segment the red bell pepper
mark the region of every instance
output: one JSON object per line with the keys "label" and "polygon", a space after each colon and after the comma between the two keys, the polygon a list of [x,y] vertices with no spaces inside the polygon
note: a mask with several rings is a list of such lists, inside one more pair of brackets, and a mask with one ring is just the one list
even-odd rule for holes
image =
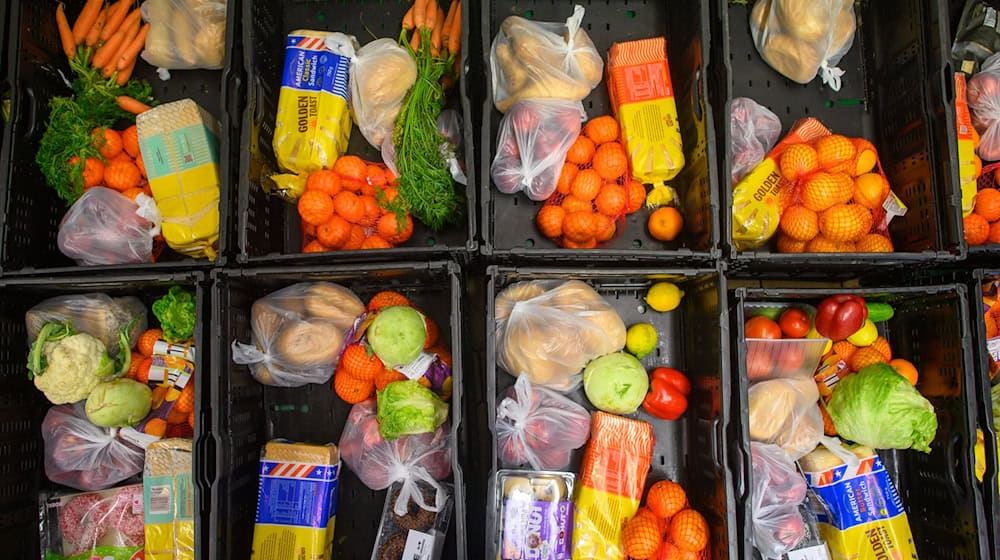
{"label": "red bell pepper", "polygon": [[691,391],[691,384],[682,372],[671,368],[661,367],[656,369],[651,373],[650,390],[642,404],[645,411],[652,415],[665,420],[676,420],[686,411],[688,404],[687,398]]}
{"label": "red bell pepper", "polygon": [[814,322],[817,332],[821,335],[835,341],[845,339],[859,330],[863,325],[868,316],[868,311],[865,300],[859,296],[841,294],[826,298],[819,304]]}

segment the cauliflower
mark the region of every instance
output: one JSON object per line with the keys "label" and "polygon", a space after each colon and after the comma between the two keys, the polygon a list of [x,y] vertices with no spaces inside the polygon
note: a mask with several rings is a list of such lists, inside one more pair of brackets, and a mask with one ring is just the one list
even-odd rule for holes
{"label": "cauliflower", "polygon": [[73,334],[72,328],[67,328],[63,325],[53,323],[46,326],[33,347],[29,362],[29,367],[34,377],[35,386],[44,393],[47,399],[54,404],[74,403],[84,400],[96,386],[115,371],[115,364],[107,354],[105,346],[99,339],[84,333]]}

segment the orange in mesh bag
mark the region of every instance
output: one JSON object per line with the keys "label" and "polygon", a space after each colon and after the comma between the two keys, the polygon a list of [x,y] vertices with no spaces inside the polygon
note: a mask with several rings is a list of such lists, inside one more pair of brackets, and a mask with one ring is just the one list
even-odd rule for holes
{"label": "orange in mesh bag", "polygon": [[601,116],[590,121],[568,151],[558,179],[556,191],[547,200],[536,216],[536,223],[541,233],[565,248],[585,249],[608,243],[616,238],[623,226],[625,216],[639,210],[645,202],[646,194],[645,187],[631,178],[627,153],[620,139],[620,131],[617,121],[612,116]]}
{"label": "orange in mesh bag", "polygon": [[591,438],[584,455],[574,499],[573,560],[592,559],[621,560],[625,558],[622,546],[622,530],[626,520],[635,515],[639,508],[652,458],[655,439],[651,425],[645,422],[599,412],[592,414]]}
{"label": "orange in mesh bag", "polygon": [[[874,146],[866,140],[834,134],[816,119],[809,118],[798,121],[790,132],[761,163],[734,189],[734,240],[746,247],[755,247],[778,231],[777,247],[779,252],[789,253],[812,252],[890,252],[894,250],[888,234],[888,224],[892,217],[905,214],[906,207],[891,190]],[[749,234],[741,239],[737,238],[740,232]]]}

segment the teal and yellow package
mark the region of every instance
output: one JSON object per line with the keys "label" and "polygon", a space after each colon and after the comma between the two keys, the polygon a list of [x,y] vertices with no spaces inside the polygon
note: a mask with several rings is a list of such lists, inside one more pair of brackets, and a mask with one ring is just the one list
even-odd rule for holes
{"label": "teal and yellow package", "polygon": [[357,40],[350,35],[320,31],[296,30],[289,34],[286,41],[285,60],[279,96],[273,140],[273,147],[279,167],[291,173],[271,177],[285,195],[296,199],[304,188],[305,175],[316,170],[330,167],[347,148],[352,126],[348,100],[350,59],[358,48]]}
{"label": "teal and yellow package", "polygon": [[318,445],[275,440],[266,444],[260,467],[260,483],[252,555],[252,560],[331,560],[332,554],[340,464],[338,448],[332,444]]}

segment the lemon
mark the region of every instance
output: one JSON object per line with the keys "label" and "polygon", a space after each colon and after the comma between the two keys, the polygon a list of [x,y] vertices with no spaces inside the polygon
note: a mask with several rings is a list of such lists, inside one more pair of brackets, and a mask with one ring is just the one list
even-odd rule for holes
{"label": "lemon", "polygon": [[641,359],[653,351],[657,345],[658,336],[655,328],[650,323],[641,323],[630,326],[627,331],[626,340],[626,350],[637,358]]}
{"label": "lemon", "polygon": [[645,299],[646,303],[654,310],[660,312],[667,312],[677,308],[684,294],[675,284],[668,282],[660,282],[653,285],[647,292]]}
{"label": "lemon", "polygon": [[[824,338],[818,332],[813,324],[807,333],[805,338],[810,339],[815,339]],[[823,351],[823,355],[829,353],[832,348],[833,341],[828,339]]]}
{"label": "lemon", "polygon": [[877,326],[869,319],[866,319],[861,328],[853,334],[848,337],[847,341],[856,346],[863,347],[869,346],[874,343],[878,336]]}

